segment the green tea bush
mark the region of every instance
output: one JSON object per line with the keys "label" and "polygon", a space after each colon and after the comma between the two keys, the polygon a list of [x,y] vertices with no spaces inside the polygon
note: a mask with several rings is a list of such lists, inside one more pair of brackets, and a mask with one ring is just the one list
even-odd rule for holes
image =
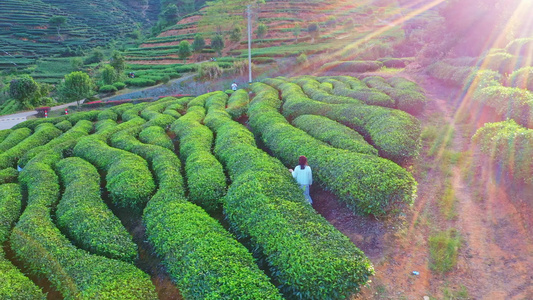
{"label": "green tea bush", "polygon": [[187,113],[172,124],[171,129],[176,135],[180,143],[180,156],[185,163],[185,169],[190,201],[202,207],[209,212],[216,211],[221,205],[221,199],[226,191],[226,178],[222,166],[211,152],[213,140],[213,133],[204,125],[200,123],[205,118],[205,110],[202,106],[194,105],[188,108]]}
{"label": "green tea bush", "polygon": [[139,140],[144,143],[149,144],[155,145],[174,151],[175,149],[174,145],[172,141],[163,128],[159,126],[149,126],[142,130],[139,134]]}
{"label": "green tea bush", "polygon": [[332,62],[324,64],[323,68],[330,71],[341,72],[351,72],[362,73],[366,72],[375,71],[383,67],[383,63],[378,61],[338,61],[336,62]]}
{"label": "green tea bush", "polygon": [[64,191],[57,207],[56,215],[58,227],[78,246],[94,254],[129,262],[133,262],[137,255],[137,245],[133,242],[131,237],[120,221],[106,205],[100,196],[100,176],[96,168],[82,158],[72,157],[61,160],[57,163],[55,168],[64,187]]}
{"label": "green tea bush", "polygon": [[483,66],[484,68],[499,72],[501,74],[509,74],[513,72],[516,67],[520,65],[518,61],[520,59],[514,55],[504,52],[499,53],[490,53],[483,58]]}
{"label": "green tea bush", "polygon": [[460,87],[469,86],[469,84],[473,79],[473,75],[478,71],[478,67],[460,66],[460,67],[451,65],[441,61],[439,61],[427,67],[426,72],[432,77],[440,80],[444,83],[453,86]]}
{"label": "green tea bush", "polygon": [[115,112],[110,108],[100,112],[97,117],[98,122],[99,121],[109,119],[115,121],[119,120],[118,119],[118,114]]}
{"label": "green tea bush", "polygon": [[512,54],[526,57],[530,57],[533,52],[533,38],[520,38],[512,41],[508,43],[505,49],[507,52]]}
{"label": "green tea bush", "polygon": [[[322,89],[321,88],[321,83],[312,77],[305,76],[305,77],[298,79],[293,81],[301,86],[301,90],[309,97],[322,102],[334,104],[348,103],[355,104],[362,104],[362,102],[357,99],[345,96],[339,95],[334,95]],[[281,84],[284,82],[274,79],[268,79],[263,82],[267,83],[271,82],[277,85]]]}
{"label": "green tea bush", "polygon": [[133,108],[134,104],[132,103],[124,103],[119,105],[111,107],[111,111],[112,110],[117,114],[120,116],[126,111],[129,109]]}
{"label": "green tea bush", "polygon": [[152,86],[156,84],[156,81],[151,79],[145,78],[132,78],[130,79],[126,79],[124,83],[127,85],[136,86],[141,87]]}
{"label": "green tea bush", "polygon": [[[74,149],[74,155],[85,159],[93,164],[98,168],[107,172],[106,179],[107,182],[106,187],[110,194],[113,203],[119,207],[128,208],[137,211],[142,209],[151,196],[155,188],[154,182],[145,160],[134,154],[108,146],[101,138],[93,135],[80,140]],[[118,131],[113,131],[108,134],[113,134]]]}
{"label": "green tea bush", "polygon": [[378,151],[374,147],[367,143],[361,135],[352,129],[337,122],[322,116],[312,115],[301,115],[293,120],[292,124],[296,127],[306,132],[313,137],[327,143],[336,148],[348,150],[354,152],[373,155],[378,155]]}
{"label": "green tea bush", "polygon": [[137,104],[127,110],[122,113],[121,117],[123,121],[128,121],[134,118],[138,117],[140,112],[149,105],[151,104],[147,102],[143,102],[138,104]]}
{"label": "green tea bush", "polygon": [[509,77],[510,82],[512,87],[516,87],[524,89],[526,89],[533,92],[533,67],[524,67],[513,72]]}
{"label": "green tea bush", "polygon": [[47,151],[41,153],[30,162],[20,174],[20,181],[28,196],[27,206],[12,232],[10,242],[17,257],[33,272],[48,279],[55,288],[67,299],[157,299],[157,294],[149,276],[138,269],[132,264],[91,254],[74,246],[60,231],[55,225],[51,216],[51,208],[56,205],[60,192],[58,178],[51,166],[60,160],[60,154],[53,151]]}
{"label": "green tea bush", "polygon": [[384,78],[377,76],[372,76],[364,79],[364,81],[369,87],[378,89],[391,97],[395,102],[395,108],[402,110],[414,115],[421,113],[424,109],[427,101],[425,96],[421,91],[421,90],[415,83],[400,77],[394,77],[391,79],[385,80]]}
{"label": "green tea bush", "polygon": [[[6,258],[2,248],[0,246],[0,280],[2,284],[0,287],[0,298],[5,299],[46,299],[46,297],[39,288]],[[22,202],[22,197],[19,184],[2,184],[0,187],[0,244],[4,244],[8,239],[11,229],[21,214]]]}
{"label": "green tea bush", "polygon": [[55,127],[59,129],[63,132],[65,132],[71,129],[72,127],[72,125],[68,120],[64,120],[60,122],[56,124],[55,123]]}
{"label": "green tea bush", "polygon": [[121,90],[125,88],[126,86],[126,84],[122,82],[115,82],[114,84],[113,82],[113,85],[117,90]]}
{"label": "green tea bush", "polygon": [[33,134],[22,141],[15,146],[0,154],[0,169],[11,167],[15,167],[18,161],[25,153],[33,148],[43,145],[62,134],[61,130],[57,129],[54,125],[47,123],[43,123],[45,124],[38,125]]}
{"label": "green tea bush", "polygon": [[15,182],[17,181],[18,173],[18,172],[16,169],[12,168],[6,168],[2,170],[0,170],[0,184],[10,183]]}
{"label": "green tea bush", "polygon": [[151,163],[159,188],[144,210],[143,220],[146,226],[146,234],[158,256],[162,258],[170,276],[177,284],[183,297],[187,299],[206,299],[210,298],[235,299],[280,299],[277,290],[255,264],[253,258],[244,247],[240,244],[214,219],[198,206],[186,201],[184,194],[183,178],[180,173],[181,165],[179,158],[170,150],[158,146],[142,144],[132,135],[120,131],[111,138],[113,146],[138,154]]}
{"label": "green tea bush", "polygon": [[47,123],[52,124],[56,124],[63,121],[63,120],[67,119],[67,116],[60,116],[62,117],[41,118],[32,119],[19,123],[12,127],[12,129],[17,129],[26,127],[34,131],[37,126],[41,124]]}
{"label": "green tea bush", "polygon": [[13,130],[11,129],[3,129],[5,130],[0,130],[0,143],[2,143]]}
{"label": "green tea bush", "polygon": [[506,87],[499,85],[495,85],[482,88],[478,88],[474,93],[472,99],[481,104],[492,108],[501,116],[507,119],[514,119],[519,124],[526,127],[533,127],[533,92],[518,88]]}
{"label": "green tea bush", "polygon": [[306,202],[301,191],[286,168],[277,160],[256,147],[253,135],[242,125],[231,120],[231,116],[222,109],[209,106],[209,112],[205,121],[217,134],[215,150],[217,156],[226,166],[233,182],[224,200],[224,209],[230,225],[238,236],[249,241],[251,249],[271,271],[273,281],[287,299],[342,299],[359,290],[374,272],[370,262],[359,249],[322,217],[314,212]]}
{"label": "green tea bush", "polygon": [[21,128],[17,129],[10,131],[9,130],[9,134],[0,144],[0,152],[4,152],[15,146],[26,138],[30,136],[32,131],[28,128]]}
{"label": "green tea bush", "polygon": [[54,148],[58,146],[57,150],[65,150],[71,146],[72,146],[81,138],[88,135],[91,130],[92,130],[93,126],[92,122],[85,120],[81,120],[68,131],[53,139],[48,143],[44,145],[33,148],[24,154],[20,160],[19,158],[18,165],[23,168],[29,161],[40,153]]}
{"label": "green tea bush", "polygon": [[231,115],[233,119],[237,119],[245,114],[247,110],[249,101],[249,97],[247,91],[242,89],[239,89],[231,94],[228,100],[226,111]]}
{"label": "green tea bush", "polygon": [[502,167],[505,173],[510,174],[512,179],[517,183],[522,183],[533,184],[533,178],[531,175],[533,168],[533,130],[521,126],[513,120],[508,120],[503,122],[487,123],[474,134],[472,140],[482,153],[488,156],[491,163],[495,163]]}
{"label": "green tea bush", "polygon": [[72,124],[76,124],[77,122],[81,120],[96,121],[97,117],[100,112],[99,110],[90,110],[92,111],[74,113],[67,116],[67,120],[69,120]]}
{"label": "green tea bush", "polygon": [[366,104],[393,108],[395,105],[395,101],[391,97],[384,93],[376,89],[369,88],[364,82],[357,79],[357,78],[346,76],[336,76],[334,77],[327,77],[323,80],[326,82],[331,82],[334,86],[333,90],[333,94],[343,96],[350,97],[361,101]]}
{"label": "green tea bush", "polygon": [[118,91],[118,88],[113,85],[102,85],[104,86],[99,86],[101,87],[97,90],[101,93],[114,93]]}

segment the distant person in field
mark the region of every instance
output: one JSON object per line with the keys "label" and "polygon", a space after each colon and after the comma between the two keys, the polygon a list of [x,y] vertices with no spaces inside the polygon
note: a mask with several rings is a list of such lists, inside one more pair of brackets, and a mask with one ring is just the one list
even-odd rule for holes
{"label": "distant person in field", "polygon": [[237,90],[237,86],[236,82],[233,82],[231,86],[232,90],[235,91]]}
{"label": "distant person in field", "polygon": [[299,164],[294,169],[289,169],[293,176],[302,189],[305,197],[309,204],[312,204],[312,200],[310,196],[310,187],[313,183],[311,167],[307,163],[307,158],[304,156],[299,156]]}

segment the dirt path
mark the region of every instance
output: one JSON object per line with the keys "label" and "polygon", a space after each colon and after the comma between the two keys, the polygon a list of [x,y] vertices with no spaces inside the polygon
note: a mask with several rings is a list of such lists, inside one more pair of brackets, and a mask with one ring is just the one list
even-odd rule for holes
{"label": "dirt path", "polygon": [[[462,96],[460,91],[451,89],[427,78],[415,78],[432,100],[421,119],[423,128],[432,127],[439,131],[439,136],[446,135],[437,151],[430,155],[432,144],[426,144],[419,160],[413,165],[415,177],[419,183],[418,198],[410,211],[400,217],[383,220],[353,216],[342,205],[331,200],[331,195],[321,193],[315,196],[315,208],[365,252],[375,265],[376,273],[371,284],[363,289],[356,299],[423,299],[425,295],[432,299],[533,299],[533,235],[531,227],[533,214],[527,214],[505,186],[496,182],[495,171],[488,167],[471,169],[472,160],[470,138],[475,129],[458,121],[457,108],[461,102]],[[457,231],[461,237],[462,243],[459,249],[455,268],[442,274],[431,269],[432,262],[430,254],[429,237],[451,229]],[[449,163],[450,157],[457,157],[457,161]],[[414,275],[412,271],[417,271],[420,275]]]}

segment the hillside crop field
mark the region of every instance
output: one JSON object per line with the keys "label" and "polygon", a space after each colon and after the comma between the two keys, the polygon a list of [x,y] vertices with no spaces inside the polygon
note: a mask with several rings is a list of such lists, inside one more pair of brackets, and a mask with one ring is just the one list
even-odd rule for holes
{"label": "hillside crop field", "polygon": [[[0,111],[2,126],[0,139],[0,299],[299,299],[303,300],[430,299],[533,299],[533,53],[532,2],[527,0],[462,0],[440,1],[372,0],[287,0],[206,2],[202,0],[115,0],[111,1],[9,0],[0,3]],[[289,169],[297,169],[300,156],[306,156],[313,175],[309,201]],[[246,30],[248,13],[252,24],[249,54]],[[32,109],[40,114],[28,117]]]}

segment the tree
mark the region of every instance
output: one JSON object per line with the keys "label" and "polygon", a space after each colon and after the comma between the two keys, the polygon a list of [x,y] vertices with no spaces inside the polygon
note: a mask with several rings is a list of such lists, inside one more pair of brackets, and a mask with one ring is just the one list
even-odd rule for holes
{"label": "tree", "polygon": [[60,32],[61,26],[67,23],[67,17],[63,16],[52,16],[49,20],[48,22],[50,26],[54,26],[56,27],[58,36],[61,41],[62,39]]}
{"label": "tree", "polygon": [[59,88],[59,93],[61,97],[65,102],[76,101],[79,109],[80,105],[80,101],[94,94],[94,85],[89,76],[85,73],[80,71],[76,71],[69,74],[65,75],[64,80]]}
{"label": "tree", "polygon": [[297,43],[298,39],[298,38],[301,32],[301,27],[300,23],[297,23],[294,27],[292,32],[295,37]]}
{"label": "tree", "polygon": [[211,43],[211,48],[216,51],[217,51],[218,55],[221,56],[221,52],[224,47],[224,40],[222,36],[223,35],[217,34],[212,38]]}
{"label": "tree", "polygon": [[241,26],[237,25],[233,28],[233,29],[230,34],[230,40],[234,42],[237,42],[241,40],[242,36],[242,31]]}
{"label": "tree", "polygon": [[179,12],[178,7],[174,4],[169,4],[169,5],[165,7],[161,15],[166,24],[172,24],[176,23],[179,16]]}
{"label": "tree", "polygon": [[39,84],[35,82],[33,78],[27,75],[23,75],[21,78],[14,79],[10,82],[9,95],[13,98],[18,101],[26,108],[32,108],[36,105],[38,105],[41,96],[41,90]]}
{"label": "tree", "polygon": [[184,60],[185,63],[186,59],[192,55],[191,47],[188,41],[184,40],[182,41],[181,41],[178,47],[178,54],[179,58]]}
{"label": "tree", "polygon": [[257,28],[256,33],[258,38],[261,39],[267,34],[268,28],[264,23],[260,23]]}
{"label": "tree", "polygon": [[83,66],[83,59],[80,57],[74,57],[70,59],[70,63],[72,68],[76,70],[80,70]]}
{"label": "tree", "polygon": [[312,38],[312,42],[314,42],[314,39],[318,38],[319,34],[319,25],[316,23],[312,23],[308,25],[308,31],[310,35]]}
{"label": "tree", "polygon": [[194,38],[194,40],[192,46],[193,50],[198,53],[202,51],[205,46],[205,40],[201,34],[197,33]]}
{"label": "tree", "polygon": [[87,64],[98,63],[104,59],[104,55],[101,49],[97,48],[96,48],[94,49],[93,49],[89,56],[85,59],[84,64]]}
{"label": "tree", "polygon": [[114,68],[117,73],[118,74],[122,74],[122,73],[125,69],[125,59],[121,52],[117,51],[113,51],[112,55],[110,59],[110,65]]}
{"label": "tree", "polygon": [[101,79],[103,84],[106,85],[110,85],[117,81],[118,78],[117,73],[114,67],[110,65],[105,65],[101,70]]}

